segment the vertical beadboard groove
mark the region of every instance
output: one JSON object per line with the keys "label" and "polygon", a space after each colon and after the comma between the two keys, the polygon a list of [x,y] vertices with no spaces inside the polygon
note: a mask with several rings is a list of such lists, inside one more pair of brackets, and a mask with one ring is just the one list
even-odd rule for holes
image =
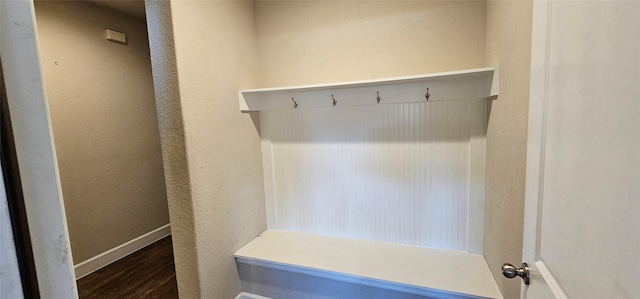
{"label": "vertical beadboard groove", "polygon": [[470,235],[478,233],[477,226],[482,226],[482,216],[470,209],[483,205],[473,201],[484,200],[477,182],[480,172],[479,155],[471,152],[484,145],[484,131],[471,128],[481,122],[478,113],[484,113],[484,106],[476,104],[478,100],[463,101],[423,102],[340,107],[340,102],[334,107],[310,109],[275,110],[262,112],[262,138],[269,146],[270,169],[263,170],[272,174],[272,210],[278,215],[270,215],[270,228],[449,249],[465,251],[483,245],[476,243],[483,238]]}

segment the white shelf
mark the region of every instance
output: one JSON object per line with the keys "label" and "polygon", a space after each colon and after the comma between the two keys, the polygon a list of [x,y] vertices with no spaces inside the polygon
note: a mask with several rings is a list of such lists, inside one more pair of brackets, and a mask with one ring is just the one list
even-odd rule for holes
{"label": "white shelf", "polygon": [[340,238],[277,230],[268,230],[234,254],[238,262],[248,264],[327,278],[438,298],[503,298],[482,255],[380,242]]}
{"label": "white shelf", "polygon": [[474,69],[410,76],[338,83],[244,90],[239,91],[240,110],[244,112],[253,111],[288,109],[295,109],[292,97],[298,105],[297,109],[328,107],[333,106],[332,96],[337,100],[336,106],[345,106],[378,104],[377,97],[381,98],[380,104],[413,102],[426,101],[425,95],[429,89],[429,101],[453,100],[483,98],[495,98],[497,94],[497,71],[493,68],[480,68]]}

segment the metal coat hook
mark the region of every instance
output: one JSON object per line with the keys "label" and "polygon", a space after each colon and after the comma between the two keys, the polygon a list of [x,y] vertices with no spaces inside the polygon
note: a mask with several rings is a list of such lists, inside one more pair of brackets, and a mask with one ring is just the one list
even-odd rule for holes
{"label": "metal coat hook", "polygon": [[430,97],[429,88],[427,88],[427,91],[425,95],[427,101],[428,101]]}
{"label": "metal coat hook", "polygon": [[295,110],[298,106],[298,103],[295,101],[293,97],[292,97],[291,101],[292,100],[294,104],[293,106]]}
{"label": "metal coat hook", "polygon": [[377,92],[377,103],[379,104],[381,100],[380,95],[379,97],[379,92]]}
{"label": "metal coat hook", "polygon": [[331,95],[333,106],[336,106],[337,102],[337,100],[333,97],[335,96]]}

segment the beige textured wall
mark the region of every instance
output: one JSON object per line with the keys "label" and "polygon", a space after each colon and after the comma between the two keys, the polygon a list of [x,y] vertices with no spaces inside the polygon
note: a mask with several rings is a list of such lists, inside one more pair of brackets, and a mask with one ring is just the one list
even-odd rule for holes
{"label": "beige textured wall", "polygon": [[[512,221],[521,222],[521,201],[506,197],[524,195],[524,151],[526,147],[526,96],[528,92],[528,42],[530,38],[530,4],[491,3],[490,10],[485,2],[391,1],[318,2],[314,1],[270,2],[171,1],[171,9],[167,3],[147,1],[147,8],[154,7],[157,16],[149,18],[151,43],[160,123],[162,133],[172,226],[181,230],[173,236],[181,240],[174,245],[180,294],[182,298],[231,298],[240,291],[232,253],[266,228],[257,118],[238,113],[237,90],[243,88],[331,82],[414,74],[499,65],[501,69],[501,96],[493,110],[488,144],[488,162],[497,164],[488,168],[487,196],[491,199],[488,217],[502,217],[487,221],[485,230],[514,233],[514,237],[488,231],[492,246],[485,246],[490,264],[495,268],[496,260],[503,262],[505,250],[498,245],[509,239],[512,245],[521,241],[521,227],[512,229]],[[515,293],[511,284],[506,286],[508,299]],[[503,216],[512,212],[520,214],[511,218]]]}
{"label": "beige textured wall", "polygon": [[484,255],[500,288],[506,298],[519,298],[519,294],[521,281],[516,279],[508,280],[501,275],[500,268],[503,263],[509,262],[517,265],[521,262],[524,200],[529,92],[532,15],[532,3],[528,1],[488,1],[487,6],[487,65],[498,66],[500,75],[499,82],[499,99],[493,102],[490,113],[487,135],[486,182],[484,240]]}
{"label": "beige textured wall", "polygon": [[[42,66],[49,106],[74,262],[79,263],[169,223],[157,122],[145,22],[84,2],[46,1],[35,4]],[[129,45],[114,44],[105,40],[102,33],[105,28],[126,32]]]}
{"label": "beige textured wall", "polygon": [[[248,1],[170,1],[170,15],[166,13],[167,3],[155,3],[147,1],[147,7],[162,14],[150,17],[149,24],[163,29],[150,31],[154,72],[156,83],[173,85],[159,93],[158,104],[165,159],[167,169],[170,209],[172,224],[180,226],[180,239],[186,241],[174,244],[180,298],[234,298],[241,290],[233,253],[266,229],[266,222],[259,131],[256,126],[257,115],[239,113],[238,89],[256,87],[258,66],[253,3]],[[168,32],[173,33],[174,45],[163,39]],[[171,65],[174,48],[176,66]],[[163,47],[168,51],[154,51]],[[188,189],[178,184],[188,184]]]}
{"label": "beige textured wall", "polygon": [[260,1],[256,3],[256,23],[258,42],[261,86],[276,86],[344,81],[426,73],[481,67],[485,66],[485,2],[420,1]]}
{"label": "beige textured wall", "polygon": [[170,215],[174,257],[179,294],[181,298],[199,298],[200,289],[196,241],[193,210],[185,140],[184,128],[177,75],[177,70],[170,2],[150,0],[145,2],[150,44],[154,86],[160,133],[169,211]]}

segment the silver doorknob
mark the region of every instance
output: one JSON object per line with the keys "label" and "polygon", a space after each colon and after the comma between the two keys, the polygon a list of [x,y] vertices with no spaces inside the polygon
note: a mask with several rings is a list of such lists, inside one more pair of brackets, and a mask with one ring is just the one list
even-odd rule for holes
{"label": "silver doorknob", "polygon": [[522,264],[521,268],[517,268],[513,265],[509,263],[505,263],[502,267],[502,272],[504,276],[510,279],[519,276],[523,279],[525,285],[529,285],[530,281],[530,277],[529,268],[527,263],[522,263]]}

